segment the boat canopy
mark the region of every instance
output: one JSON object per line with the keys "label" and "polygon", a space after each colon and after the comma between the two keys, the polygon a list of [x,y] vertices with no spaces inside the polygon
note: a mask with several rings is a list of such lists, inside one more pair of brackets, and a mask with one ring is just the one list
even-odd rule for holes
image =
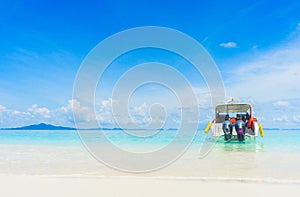
{"label": "boat canopy", "polygon": [[243,113],[250,112],[250,116],[252,113],[252,108],[250,104],[240,103],[228,103],[230,104],[226,104],[218,105],[216,107],[216,114],[218,113],[222,114],[227,113]]}

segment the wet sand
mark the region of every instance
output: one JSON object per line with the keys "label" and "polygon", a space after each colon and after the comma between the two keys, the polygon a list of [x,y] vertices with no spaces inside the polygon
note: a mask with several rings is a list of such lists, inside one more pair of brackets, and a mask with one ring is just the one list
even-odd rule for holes
{"label": "wet sand", "polygon": [[146,197],[161,196],[172,196],[176,197],[183,196],[233,196],[231,197],[238,196],[248,197],[259,196],[282,196],[286,195],[295,196],[300,193],[300,185],[289,183],[283,184],[250,182],[228,181],[214,181],[188,180],[162,179],[153,178],[121,177],[90,178],[86,177],[64,177],[20,175],[1,175],[0,177],[1,191],[0,192],[1,196],[10,197],[41,197],[39,196],[48,197],[83,197],[81,196],[90,197],[103,196],[108,197],[113,196],[138,197],[142,196]]}

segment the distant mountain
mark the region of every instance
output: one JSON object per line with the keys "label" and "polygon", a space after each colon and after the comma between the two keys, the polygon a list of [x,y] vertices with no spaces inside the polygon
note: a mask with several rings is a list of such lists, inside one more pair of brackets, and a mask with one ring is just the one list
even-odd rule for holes
{"label": "distant mountain", "polygon": [[[77,130],[76,128],[70,127],[57,126],[49,124],[41,123],[39,124],[35,124],[27,126],[12,128],[4,128],[0,129],[1,130]],[[79,129],[82,130],[126,130],[128,129],[116,128],[108,128],[105,127],[101,128],[93,128]],[[177,128],[173,128],[165,129],[161,128],[157,130],[178,130]],[[143,130],[141,129],[135,129],[138,130]],[[134,129],[129,129],[132,130],[136,130]]]}
{"label": "distant mountain", "polygon": [[281,130],[278,128],[264,128],[264,130]]}
{"label": "distant mountain", "polygon": [[180,130],[177,128],[170,128],[166,130],[170,131],[175,130]]}
{"label": "distant mountain", "polygon": [[124,130],[121,128],[97,128],[97,130]]}
{"label": "distant mountain", "polygon": [[50,124],[40,123],[41,124],[37,124],[26,126],[14,128],[6,128],[3,130],[74,130],[76,129],[71,127],[55,126]]}

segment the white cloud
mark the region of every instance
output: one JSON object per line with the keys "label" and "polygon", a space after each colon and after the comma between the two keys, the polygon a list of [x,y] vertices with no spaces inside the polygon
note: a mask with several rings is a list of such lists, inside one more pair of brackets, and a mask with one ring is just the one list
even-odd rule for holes
{"label": "white cloud", "polygon": [[39,105],[36,104],[32,105],[29,109],[28,107],[28,112],[29,112],[34,115],[38,115],[37,114],[42,116],[46,118],[51,118],[51,112],[48,108],[44,107],[39,107],[37,106]]}
{"label": "white cloud", "polygon": [[0,128],[11,127],[13,127],[23,125],[23,123],[29,120],[31,115],[30,113],[26,111],[25,112],[17,111],[19,110],[10,109],[2,105],[0,105]]}
{"label": "white cloud", "polygon": [[246,96],[252,96],[255,100],[264,101],[270,101],[293,98],[299,98],[300,82],[300,35],[299,38],[294,40],[289,43],[279,46],[274,49],[267,51],[247,60],[244,57],[238,61],[238,65],[231,65],[232,68],[237,68],[228,70],[225,74],[228,76],[225,81],[227,93],[235,97]]}
{"label": "white cloud", "polygon": [[225,43],[220,43],[219,46],[226,48],[233,48],[237,47],[237,43],[233,42],[229,42]]}
{"label": "white cloud", "polygon": [[115,104],[115,102],[114,100],[113,102],[111,98],[109,99],[104,99],[102,100],[98,110],[97,109],[96,116],[97,120],[99,121],[101,125],[114,125],[114,118],[112,112],[112,103],[114,102]]}
{"label": "white cloud", "polygon": [[146,116],[146,114],[148,111],[148,107],[146,103],[141,104],[143,105],[137,106],[136,106],[133,108],[135,113],[140,116]]}
{"label": "white cloud", "polygon": [[41,122],[57,125],[70,126],[74,126],[73,112],[72,109],[74,109],[74,111],[77,115],[79,121],[87,121],[87,122],[91,120],[93,116],[91,115],[90,110],[86,107],[82,106],[79,101],[73,100],[69,100],[67,105],[54,109],[49,109],[45,107],[39,107],[37,103],[33,105],[26,110],[20,111],[8,108],[0,104],[0,128],[11,127],[15,127],[27,125],[32,124],[43,123]]}
{"label": "white cloud", "polygon": [[284,122],[288,122],[289,120],[287,116],[288,115],[284,115],[279,117],[273,118],[273,122],[280,122],[280,123]]}
{"label": "white cloud", "polygon": [[278,107],[286,107],[290,105],[289,102],[285,101],[276,101],[278,102],[274,102],[273,105],[273,106]]}
{"label": "white cloud", "polygon": [[96,120],[93,109],[92,109],[87,106],[82,106],[82,104],[77,100],[73,99],[68,101],[68,104],[67,108],[72,112],[75,114],[77,123],[86,122],[90,122],[94,120]]}
{"label": "white cloud", "polygon": [[298,123],[300,122],[300,115],[294,115],[293,118],[294,121]]}
{"label": "white cloud", "polygon": [[0,106],[0,112],[6,111],[7,109],[5,106],[1,105]]}
{"label": "white cloud", "polygon": [[109,100],[102,100],[101,103],[104,108],[110,107],[112,102],[111,103],[111,99],[107,99]]}
{"label": "white cloud", "polygon": [[157,103],[155,103],[150,106],[146,103],[144,102],[143,104],[138,106],[134,106],[131,115],[132,115],[131,119],[135,125],[140,126],[147,126],[151,124],[152,124],[153,128],[157,127],[161,127],[165,121],[165,115],[168,115],[164,113],[163,113],[162,105]]}
{"label": "white cloud", "polygon": [[[166,123],[166,128],[171,127],[176,127],[178,124],[178,117],[180,116],[180,112],[175,105],[173,109],[170,105],[162,105],[165,103],[147,102],[133,102],[129,103],[129,108],[128,112],[122,112],[118,111],[118,106],[120,103],[111,99],[106,99],[101,101],[97,107],[97,119],[101,126],[112,126],[110,127],[120,126],[126,128],[141,128],[146,127],[155,128],[159,128]],[[117,111],[112,112],[112,104],[115,104],[114,109]],[[116,125],[117,121],[119,125]]]}
{"label": "white cloud", "polygon": [[259,119],[266,127],[284,127],[288,128],[298,127],[299,123],[299,117],[295,113],[300,110],[299,105],[300,107],[300,55],[300,33],[298,36],[268,50],[257,53],[257,51],[248,58],[244,56],[231,61],[231,65],[225,66],[231,69],[223,69],[224,82],[226,89],[227,96],[231,96],[235,98],[252,97],[254,102],[254,108],[255,116],[263,116],[267,118],[263,120]]}

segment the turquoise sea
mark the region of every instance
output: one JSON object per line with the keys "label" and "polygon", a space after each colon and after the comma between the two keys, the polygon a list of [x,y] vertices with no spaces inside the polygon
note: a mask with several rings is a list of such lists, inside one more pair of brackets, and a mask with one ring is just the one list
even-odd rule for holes
{"label": "turquoise sea", "polygon": [[[225,143],[222,138],[217,140],[212,150],[203,158],[199,157],[200,149],[205,140],[209,140],[202,131],[199,131],[195,137],[193,142],[185,154],[173,163],[165,168],[145,174],[141,174],[138,176],[152,176],[180,178],[203,179],[245,180],[268,181],[285,181],[300,182],[300,130],[266,130],[264,138],[259,137],[255,140],[250,140],[244,143],[235,142]],[[42,175],[65,176],[131,176],[131,174],[114,170],[104,165],[98,161],[87,151],[80,138],[77,131],[71,130],[54,131],[50,130],[0,130],[0,174],[25,174]],[[94,134],[101,132],[105,132],[108,138],[117,146],[129,151],[141,152],[154,151],[164,147],[176,137],[177,131],[161,131],[153,137],[140,139],[124,134],[124,131],[101,131],[94,130],[89,132],[92,140]],[[185,136],[177,143],[185,143]],[[96,142],[101,144],[101,139],[96,139]]]}

